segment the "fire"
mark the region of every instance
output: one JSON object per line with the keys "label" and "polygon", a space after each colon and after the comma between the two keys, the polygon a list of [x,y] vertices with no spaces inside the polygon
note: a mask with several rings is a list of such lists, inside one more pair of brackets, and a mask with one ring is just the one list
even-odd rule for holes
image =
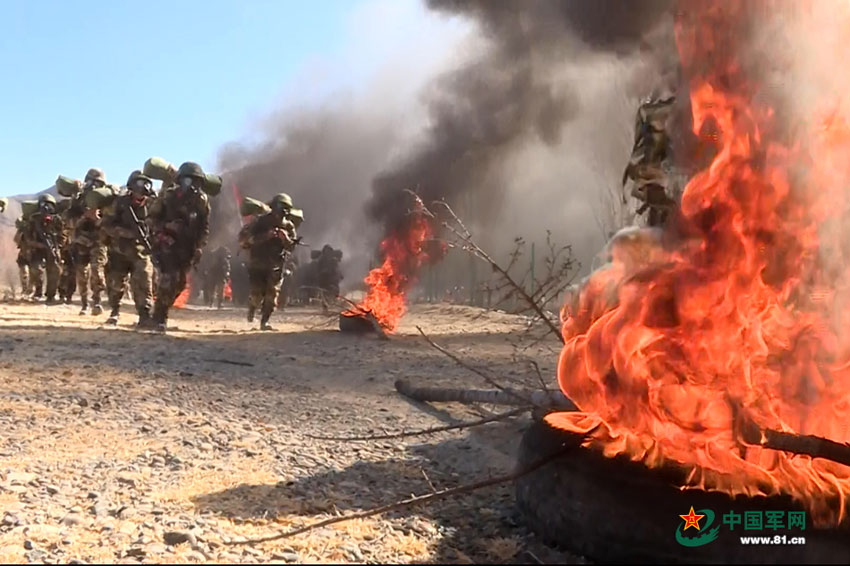
{"label": "fire", "polygon": [[847,261],[835,261],[848,251],[839,229],[850,170],[850,127],[832,107],[816,108],[808,129],[790,144],[778,133],[776,112],[754,96],[757,86],[736,59],[735,48],[745,36],[742,24],[762,2],[685,3],[697,12],[677,21],[677,42],[684,70],[688,72],[695,133],[715,130],[717,145],[712,165],[692,178],[682,195],[680,218],[661,235],[639,230],[613,241],[610,264],[595,272],[561,312],[565,343],[557,367],[560,387],[578,406],[581,412],[549,414],[547,421],[554,426],[585,435],[585,445],[602,450],[608,457],[623,454],[652,468],[670,463],[690,471],[689,486],[751,496],[786,494],[806,504],[817,524],[838,524],[845,515],[845,500],[850,491],[850,466],[747,444],[741,433],[746,426],[824,437],[837,442],[850,442],[850,336],[844,330],[850,321]]}
{"label": "fire", "polygon": [[188,299],[190,295],[191,285],[191,276],[187,274],[186,284],[183,290],[176,298],[173,304],[173,308],[184,308],[187,303]]}
{"label": "fire", "polygon": [[228,278],[225,283],[223,290],[223,296],[226,301],[232,301],[232,295],[231,282],[230,278]]}
{"label": "fire", "polygon": [[384,259],[382,265],[370,271],[365,280],[369,287],[369,291],[364,299],[356,308],[342,313],[347,316],[355,316],[365,313],[371,313],[386,332],[394,331],[406,310],[405,300],[408,291],[416,282],[418,274],[423,264],[431,258],[426,247],[427,242],[432,236],[432,229],[426,217],[421,212],[414,212],[409,217],[405,225],[395,230],[381,242],[381,250]]}

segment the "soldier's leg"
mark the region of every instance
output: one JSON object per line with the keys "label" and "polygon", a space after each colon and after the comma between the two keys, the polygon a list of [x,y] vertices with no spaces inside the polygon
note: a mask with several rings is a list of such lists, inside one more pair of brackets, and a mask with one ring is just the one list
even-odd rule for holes
{"label": "soldier's leg", "polygon": [[101,301],[101,295],[105,288],[104,273],[107,259],[105,246],[99,245],[92,249],[91,257],[90,274],[92,301],[92,315],[97,315],[102,312]]}
{"label": "soldier's leg", "polygon": [[21,287],[21,293],[24,297],[28,296],[31,292],[30,286],[29,267],[27,260],[20,252],[17,259],[17,262]]}
{"label": "soldier's leg", "polygon": [[272,330],[268,323],[271,315],[275,309],[278,291],[281,283],[282,269],[279,268],[270,270],[267,277],[264,292],[261,325],[261,330]]}
{"label": "soldier's leg", "polygon": [[149,257],[142,257],[134,262],[130,282],[133,293],[133,298],[139,318],[138,323],[140,327],[146,326],[149,322],[153,299],[152,298],[152,282],[153,268],[152,263]]}
{"label": "soldier's leg", "polygon": [[109,304],[111,311],[107,324],[117,324],[118,318],[120,311],[120,304],[123,297],[131,266],[129,261],[116,254],[110,254],[106,268],[106,275],[107,295]]}
{"label": "soldier's leg", "polygon": [[61,270],[59,263],[50,255],[46,260],[46,300],[48,304],[54,304],[56,300],[56,295],[58,287]]}
{"label": "soldier's leg", "polygon": [[215,287],[215,297],[218,310],[221,309],[223,304],[224,298],[224,288],[226,284],[226,280],[219,280]]}
{"label": "soldier's leg", "polygon": [[265,293],[265,285],[268,278],[268,269],[262,266],[249,267],[248,271],[250,288],[248,302],[248,314],[247,318],[248,322],[253,322],[254,317],[256,310],[262,306],[263,300]]}
{"label": "soldier's leg", "polygon": [[33,291],[33,299],[41,299],[44,284],[45,266],[45,259],[38,254],[33,254],[30,264],[30,276],[32,281]]}
{"label": "soldier's leg", "polygon": [[88,312],[89,284],[89,265],[91,258],[89,250],[81,247],[77,247],[74,253],[74,262],[77,288],[80,296],[82,308],[80,314],[85,314]]}
{"label": "soldier's leg", "polygon": [[175,292],[178,276],[176,270],[162,268],[159,274],[154,305],[153,316],[154,323],[164,326],[167,320],[168,310],[179,293]]}

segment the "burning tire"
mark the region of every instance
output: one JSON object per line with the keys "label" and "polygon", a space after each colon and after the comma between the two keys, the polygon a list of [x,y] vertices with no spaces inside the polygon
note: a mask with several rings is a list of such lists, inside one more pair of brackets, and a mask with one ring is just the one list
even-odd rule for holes
{"label": "burning tire", "polygon": [[353,314],[340,313],[339,318],[339,330],[342,332],[346,332],[360,334],[374,333],[375,329],[373,323],[364,316]]}
{"label": "burning tire", "polygon": [[[740,524],[732,533],[723,522],[723,515],[733,510],[743,516],[745,511],[802,511],[802,507],[787,497],[738,497],[733,499],[724,494],[699,490],[680,490],[685,474],[681,468],[667,467],[653,470],[624,458],[608,458],[594,450],[581,447],[579,436],[558,431],[541,422],[535,422],[524,434],[520,448],[518,466],[522,468],[566,448],[566,454],[533,472],[518,479],[516,483],[517,504],[529,527],[548,542],[598,562],[694,563],[698,562],[733,563],[850,563],[850,530],[846,523],[837,529],[815,529],[807,516],[806,529],[790,532],[782,530],[745,531]],[[717,539],[700,546],[685,546],[678,542],[676,534],[683,521],[678,516],[689,513],[692,506],[697,510],[712,509],[716,515],[714,526],[721,525]],[[739,537],[748,536],[805,536],[805,545],[775,544],[744,545]]]}

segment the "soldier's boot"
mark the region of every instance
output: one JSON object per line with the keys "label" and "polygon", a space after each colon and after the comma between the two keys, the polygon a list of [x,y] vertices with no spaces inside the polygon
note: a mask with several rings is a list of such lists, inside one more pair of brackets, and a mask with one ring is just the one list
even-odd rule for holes
{"label": "soldier's boot", "polygon": [[249,304],[248,308],[247,319],[249,323],[253,322],[255,313],[255,306]]}
{"label": "soldier's boot", "polygon": [[81,309],[79,314],[82,315],[86,315],[88,312],[88,302],[86,297],[82,297],[81,300]]}
{"label": "soldier's boot", "polygon": [[269,321],[271,314],[271,309],[263,309],[260,326],[261,331],[270,331],[275,330],[270,326]]}
{"label": "soldier's boot", "polygon": [[139,330],[150,330],[154,329],[154,325],[153,320],[150,315],[148,311],[143,311],[139,313],[139,318],[136,327]]}
{"label": "soldier's boot", "polygon": [[48,296],[45,301],[46,305],[54,305],[58,304],[59,301],[56,300],[54,296]]}
{"label": "soldier's boot", "polygon": [[106,325],[117,325],[118,320],[119,316],[119,307],[118,306],[112,308],[110,315],[106,321]]}
{"label": "soldier's boot", "polygon": [[151,325],[153,330],[164,333],[167,328],[166,320],[167,322],[167,315],[164,309],[158,305],[155,305]]}
{"label": "soldier's boot", "polygon": [[103,311],[101,303],[99,294],[94,294],[92,298],[92,304],[93,302],[91,314],[94,316],[100,315]]}

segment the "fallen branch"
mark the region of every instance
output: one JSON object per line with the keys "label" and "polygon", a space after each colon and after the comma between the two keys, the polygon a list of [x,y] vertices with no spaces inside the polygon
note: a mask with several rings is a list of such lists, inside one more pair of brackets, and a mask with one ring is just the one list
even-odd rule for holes
{"label": "fallen branch", "polygon": [[224,359],[205,359],[204,361],[212,362],[221,363],[240,366],[251,367],[256,366],[253,363],[236,361]]}
{"label": "fallen branch", "polygon": [[801,435],[768,429],[760,430],[757,425],[751,424],[742,428],[742,435],[745,442],[761,446],[765,448],[829,460],[850,467],[850,444],[836,442],[820,437],[812,435]]}
{"label": "fallen branch", "polygon": [[451,425],[447,425],[414,431],[404,431],[396,433],[383,434],[379,435],[342,437],[306,435],[308,438],[320,440],[347,441],[358,441],[381,440],[401,438],[437,433],[453,430],[469,428],[493,422],[504,420],[530,410],[530,407],[521,407],[507,412],[487,417],[473,421],[464,422]]}
{"label": "fallen branch", "polygon": [[[436,343],[424,332],[420,326],[415,326],[419,332],[430,345],[454,361],[459,365],[480,376],[490,385],[507,394],[509,390],[500,384],[494,379],[483,371],[467,363],[451,352]],[[530,400],[519,396],[515,392],[509,394],[525,404],[530,405],[534,405]]]}
{"label": "fallen branch", "polygon": [[464,494],[484,488],[514,481],[528,474],[533,472],[568,452],[572,448],[565,448],[545,457],[514,473],[491,478],[474,483],[444,489],[423,495],[415,496],[403,500],[351,514],[327,519],[289,531],[261,538],[227,542],[226,545],[242,545],[263,543],[292,537],[334,524],[351,520],[367,518],[372,516],[431,502],[452,496]]}
{"label": "fallen branch", "polygon": [[351,307],[350,312],[356,313],[371,323],[375,331],[379,337],[384,340],[389,340],[389,337],[376,318],[372,313],[367,311],[365,312],[355,303],[347,298],[342,296],[337,297],[348,303]]}
{"label": "fallen branch", "polygon": [[498,391],[423,387],[415,387],[405,380],[396,380],[395,387],[398,392],[417,401],[432,402],[488,403],[498,405],[520,405],[524,407],[533,406],[538,408],[555,409],[569,411],[576,409],[575,405],[560,391],[552,390],[516,390],[505,387]]}

